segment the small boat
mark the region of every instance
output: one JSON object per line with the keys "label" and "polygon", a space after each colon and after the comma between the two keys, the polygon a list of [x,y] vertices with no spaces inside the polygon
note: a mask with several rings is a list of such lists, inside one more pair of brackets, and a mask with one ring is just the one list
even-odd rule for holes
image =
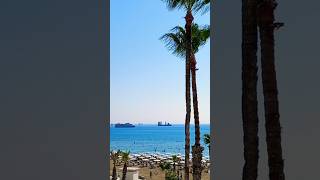
{"label": "small boat", "polygon": [[128,123],[120,124],[122,123],[117,123],[117,125],[116,123],[114,127],[117,128],[129,128],[136,127],[132,124]]}

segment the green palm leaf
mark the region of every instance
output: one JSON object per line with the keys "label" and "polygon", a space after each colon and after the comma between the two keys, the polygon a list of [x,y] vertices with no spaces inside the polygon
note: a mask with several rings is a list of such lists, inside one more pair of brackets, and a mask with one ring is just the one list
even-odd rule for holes
{"label": "green palm leaf", "polygon": [[200,1],[202,0],[161,0],[164,1],[167,5],[167,6],[170,10],[175,9],[185,8],[186,10],[190,10],[194,8],[195,5]]}
{"label": "green palm leaf", "polygon": [[203,14],[209,11],[210,9],[210,0],[200,0],[202,1],[197,1],[196,5],[195,3],[193,10],[197,12],[198,11],[202,11],[202,15]]}
{"label": "green palm leaf", "polygon": [[[170,30],[170,33],[167,33],[160,37],[160,40],[162,40],[165,42],[165,46],[169,49],[168,50],[179,57],[185,57],[186,53],[186,32],[184,28],[180,26],[176,26]],[[200,47],[202,47],[206,43],[209,38],[210,34],[210,30],[209,26],[198,27],[200,26],[196,24],[193,24],[191,29],[192,35],[192,45],[193,53],[197,53],[198,52]]]}
{"label": "green palm leaf", "polygon": [[122,159],[124,162],[128,162],[129,161],[129,157],[130,151],[128,151],[120,153],[122,154]]}
{"label": "green palm leaf", "polygon": [[210,145],[210,135],[208,134],[204,134],[204,143],[208,145]]}

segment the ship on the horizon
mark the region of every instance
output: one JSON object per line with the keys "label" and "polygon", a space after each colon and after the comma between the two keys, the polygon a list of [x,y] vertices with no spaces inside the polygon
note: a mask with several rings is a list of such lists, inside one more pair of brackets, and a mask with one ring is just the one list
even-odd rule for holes
{"label": "ship on the horizon", "polygon": [[172,126],[172,124],[166,122],[163,124],[160,120],[158,123],[158,126]]}
{"label": "ship on the horizon", "polygon": [[122,123],[117,123],[117,125],[116,123],[114,127],[117,128],[131,128],[135,127],[135,125],[128,123],[120,124]]}

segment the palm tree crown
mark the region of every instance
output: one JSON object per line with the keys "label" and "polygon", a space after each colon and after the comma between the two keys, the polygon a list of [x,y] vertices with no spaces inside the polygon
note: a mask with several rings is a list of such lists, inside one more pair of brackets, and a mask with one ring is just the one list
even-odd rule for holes
{"label": "palm tree crown", "polygon": [[204,1],[202,0],[164,0],[162,1],[166,2],[167,6],[170,10],[174,9],[178,9],[183,8],[187,10],[192,10],[195,6],[195,5],[201,1]]}
{"label": "palm tree crown", "polygon": [[120,154],[121,153],[119,149],[118,151],[112,151],[111,154],[111,159],[115,162],[117,162],[118,158],[118,157]]}
{"label": "palm tree crown", "polygon": [[[166,47],[174,54],[180,57],[185,57],[187,48],[186,32],[184,28],[180,26],[177,26],[172,29],[170,33],[167,33],[163,35],[160,39],[164,41],[166,43]],[[198,52],[199,48],[205,44],[208,39],[210,35],[210,30],[209,26],[199,27],[199,25],[193,23],[192,28],[192,47],[193,53],[194,53]]]}
{"label": "palm tree crown", "polygon": [[122,159],[124,162],[128,162],[129,161],[129,157],[130,151],[126,151],[128,152],[122,152]]}
{"label": "palm tree crown", "polygon": [[170,9],[170,10],[183,8],[186,10],[192,10],[196,12],[202,10],[200,11],[207,12],[208,12],[210,7],[210,0],[163,0],[167,5],[168,9]]}

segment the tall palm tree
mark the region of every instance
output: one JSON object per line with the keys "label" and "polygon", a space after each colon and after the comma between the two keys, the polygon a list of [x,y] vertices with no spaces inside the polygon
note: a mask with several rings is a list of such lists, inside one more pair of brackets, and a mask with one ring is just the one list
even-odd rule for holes
{"label": "tall palm tree", "polygon": [[196,4],[197,0],[164,0],[162,1],[166,2],[168,8],[172,10],[172,9],[176,9],[183,8],[186,10],[185,22],[186,21],[185,27],[186,31],[186,51],[185,55],[186,59],[186,70],[185,74],[186,82],[186,108],[185,127],[185,154],[186,158],[185,169],[185,180],[189,180],[189,164],[190,142],[190,127],[191,109],[190,78],[190,69],[191,47],[191,28],[193,20],[192,10]]}
{"label": "tall palm tree", "polygon": [[242,111],[243,129],[244,135],[243,139],[244,145],[244,157],[245,163],[243,169],[242,180],[257,180],[258,160],[259,157],[258,152],[258,132],[257,91],[257,34],[257,0],[242,0]]}
{"label": "tall palm tree", "polygon": [[[184,57],[186,55],[187,51],[187,40],[186,31],[183,27],[177,26],[171,30],[171,32],[164,35],[160,38],[166,42],[166,45],[170,51],[174,54],[180,57]],[[196,24],[192,24],[192,51],[191,55],[193,64],[195,64],[196,60],[194,54],[199,51],[199,48],[204,45],[209,37],[210,31],[209,27],[208,26],[202,27],[200,27]],[[186,155],[185,162],[185,171],[189,172],[189,161],[190,145],[190,141],[189,138],[187,142],[186,140],[185,157]],[[195,163],[194,171],[193,175],[194,174],[200,171],[196,171],[197,168],[201,168],[202,151],[199,151],[200,155],[193,155],[200,158],[199,162],[200,166],[197,166],[197,162],[193,162],[194,165]],[[199,120],[196,127],[196,140],[200,146],[200,135]],[[196,92],[196,88],[196,87],[193,86],[193,90],[195,88],[192,92]],[[187,129],[189,133],[189,128]],[[201,176],[201,170],[200,172],[200,176]],[[196,97],[194,97],[194,101]],[[194,80],[193,83],[195,83]],[[185,177],[186,179],[186,174]]]}
{"label": "tall palm tree", "polygon": [[[195,143],[193,147],[192,148],[192,156],[193,162],[192,160],[193,170],[193,179],[201,179],[202,166],[201,164],[203,148],[200,143],[200,124],[198,106],[197,88],[196,81],[196,70],[198,70],[196,66],[196,62],[195,53],[193,52],[192,54],[190,63],[191,63],[192,84],[193,103],[194,111],[195,131]],[[199,46],[205,43],[209,37],[210,36],[210,32],[209,27],[207,27],[199,31],[193,29],[192,27],[192,44],[200,44]],[[198,48],[198,45],[193,46]],[[199,50],[194,50],[197,51]]]}
{"label": "tall palm tree", "polygon": [[275,66],[274,43],[274,29],[281,27],[284,23],[275,23],[274,12],[277,3],[273,0],[261,0],[258,6],[258,22],[260,35],[261,57],[262,78],[264,99],[265,120],[266,136],[268,156],[269,172],[269,180],[285,180],[284,169],[284,164],[282,156],[281,137],[281,130],[279,110],[278,96],[278,92],[276,74]]}
{"label": "tall palm tree", "polygon": [[117,178],[116,170],[116,166],[120,153],[121,153],[119,149],[118,151],[112,151],[111,154],[111,158],[113,161],[113,167],[112,176],[112,180],[116,180]]}
{"label": "tall palm tree", "polygon": [[210,141],[211,143],[210,139],[210,135],[208,134],[204,134],[204,142],[208,147],[210,153]]}
{"label": "tall palm tree", "polygon": [[123,170],[122,180],[126,180],[127,168],[127,164],[129,160],[129,157],[130,151],[126,151],[128,152],[122,152],[122,159],[124,163]]}

